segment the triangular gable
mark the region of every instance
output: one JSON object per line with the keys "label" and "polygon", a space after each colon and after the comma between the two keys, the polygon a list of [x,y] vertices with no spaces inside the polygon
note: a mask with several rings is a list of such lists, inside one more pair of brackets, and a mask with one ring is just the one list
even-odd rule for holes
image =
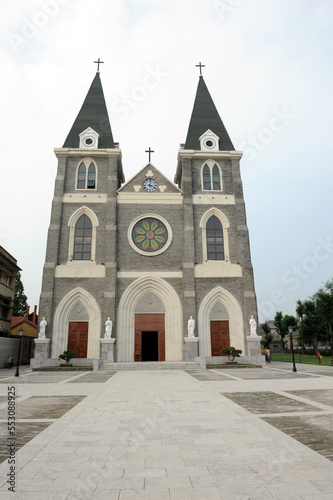
{"label": "triangular gable", "polygon": [[144,189],[143,184],[147,179],[153,179],[156,183],[156,189],[152,192],[157,193],[175,193],[182,194],[181,190],[174,184],[161,172],[150,162],[144,167],[132,178],[118,190],[118,193],[145,193],[149,194],[149,192]]}

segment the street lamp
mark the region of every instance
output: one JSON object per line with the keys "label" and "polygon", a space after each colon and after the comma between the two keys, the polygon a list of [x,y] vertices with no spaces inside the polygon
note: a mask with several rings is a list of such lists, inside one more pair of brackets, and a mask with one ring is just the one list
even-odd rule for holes
{"label": "street lamp", "polygon": [[290,336],[290,346],[292,354],[293,364],[293,372],[297,372],[294,355],[293,344],[292,336],[293,328],[292,326],[289,326],[288,329]]}
{"label": "street lamp", "polygon": [[24,331],[23,328],[21,328],[18,330],[19,336],[19,346],[17,362],[17,366],[15,374],[15,377],[19,377],[19,364],[20,360],[21,342]]}

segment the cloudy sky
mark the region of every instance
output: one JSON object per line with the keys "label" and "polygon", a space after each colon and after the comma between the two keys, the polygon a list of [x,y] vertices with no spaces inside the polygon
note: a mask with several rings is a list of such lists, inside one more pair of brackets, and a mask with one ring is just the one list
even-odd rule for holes
{"label": "cloudy sky", "polygon": [[17,258],[30,305],[38,304],[57,162],[52,148],[61,147],[82,104],[96,71],[93,61],[101,57],[101,76],[115,141],[119,141],[123,154],[123,166],[127,181],[146,164],[148,146],[154,148],[153,163],[172,181],[174,177],[178,147],[185,140],[197,85],[199,60],[205,65],[204,78],[236,149],[243,150],[242,173],[259,310],[261,321],[274,316],[276,309],[293,315],[296,299],[306,299],[333,275],[332,110],[333,1],[329,0],[111,0],[17,0],[6,3],[6,15],[1,18],[1,45],[2,77],[0,81],[2,162],[0,244]]}

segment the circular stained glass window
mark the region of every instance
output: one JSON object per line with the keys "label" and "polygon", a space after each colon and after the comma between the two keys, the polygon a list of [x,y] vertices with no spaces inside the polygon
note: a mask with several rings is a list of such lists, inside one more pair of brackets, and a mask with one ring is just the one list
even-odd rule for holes
{"label": "circular stained glass window", "polygon": [[135,245],[138,248],[142,251],[150,253],[156,252],[160,250],[164,247],[167,242],[168,238],[168,232],[166,226],[159,220],[155,218],[145,218],[138,221],[134,226],[132,232],[132,238]]}

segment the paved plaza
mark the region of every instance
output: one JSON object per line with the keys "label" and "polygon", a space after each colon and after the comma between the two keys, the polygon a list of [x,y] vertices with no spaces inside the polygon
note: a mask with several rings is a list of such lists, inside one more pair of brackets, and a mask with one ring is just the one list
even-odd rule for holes
{"label": "paved plaza", "polygon": [[[79,499],[132,500],[218,500],[275,499],[312,500],[333,499],[333,368],[297,364],[298,373],[293,373],[291,364],[272,362],[268,367],[260,368],[201,370],[127,370],[96,372],[34,372],[22,366],[19,379],[14,377],[14,369],[0,371],[0,428],[1,432],[0,499],[67,500]],[[7,425],[8,411],[8,393],[13,391],[12,386],[15,392],[15,475],[10,469],[8,458],[10,438]],[[15,485],[15,493],[8,491],[10,474]]]}

